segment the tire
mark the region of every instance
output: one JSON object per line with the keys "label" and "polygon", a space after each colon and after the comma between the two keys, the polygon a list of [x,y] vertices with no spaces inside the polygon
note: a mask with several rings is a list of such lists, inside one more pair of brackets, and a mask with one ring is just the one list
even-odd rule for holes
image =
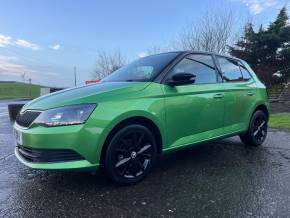
{"label": "tire", "polygon": [[154,136],[150,130],[146,127],[142,125],[138,124],[130,124],[117,131],[110,139],[106,150],[103,164],[104,169],[107,176],[114,182],[121,185],[129,185],[137,183],[144,179],[148,174],[151,170],[156,160],[157,154],[157,145]]}
{"label": "tire", "polygon": [[251,118],[249,126],[247,132],[240,136],[241,141],[246,145],[257,146],[261,145],[265,140],[267,135],[267,128],[268,128],[267,124],[268,120],[267,116],[263,111],[259,110],[258,110],[254,112]]}

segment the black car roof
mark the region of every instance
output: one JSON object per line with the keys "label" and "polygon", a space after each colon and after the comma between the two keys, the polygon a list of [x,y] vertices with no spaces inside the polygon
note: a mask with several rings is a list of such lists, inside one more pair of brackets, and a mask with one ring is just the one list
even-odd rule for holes
{"label": "black car roof", "polygon": [[181,51],[181,52],[190,54],[192,53],[199,54],[203,54],[212,55],[224,57],[232,59],[240,60],[242,61],[241,59],[228,55],[216,53],[214,52],[198,51],[190,50],[186,50],[188,51]]}
{"label": "black car roof", "polygon": [[200,51],[188,50],[184,50],[186,51],[176,51],[162,52],[159,54],[170,53],[176,53],[181,55],[182,54],[191,54],[193,53],[198,54],[202,54],[211,55],[220,56],[228,58],[237,60],[242,61],[244,61],[240,59],[229,55],[220,54],[212,52]]}

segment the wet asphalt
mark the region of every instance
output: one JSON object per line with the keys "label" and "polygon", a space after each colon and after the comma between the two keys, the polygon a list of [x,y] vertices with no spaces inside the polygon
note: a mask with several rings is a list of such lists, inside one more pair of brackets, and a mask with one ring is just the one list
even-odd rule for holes
{"label": "wet asphalt", "polygon": [[285,130],[270,130],[266,141],[262,147],[255,148],[245,146],[235,137],[210,143],[179,151],[161,158],[154,170],[144,181],[134,186],[120,187],[111,183],[99,171],[95,174],[84,172],[67,172],[39,171],[30,169],[22,165],[13,154],[14,142],[12,131],[12,124],[8,119],[7,105],[8,101],[0,101],[0,217],[152,217],[290,217],[290,132]]}

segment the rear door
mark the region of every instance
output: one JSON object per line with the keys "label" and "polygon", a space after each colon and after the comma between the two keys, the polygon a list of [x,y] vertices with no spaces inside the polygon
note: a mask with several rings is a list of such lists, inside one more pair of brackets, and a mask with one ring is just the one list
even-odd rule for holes
{"label": "rear door", "polygon": [[242,63],[238,60],[220,56],[217,56],[217,60],[219,64],[219,67],[223,77],[224,83],[225,94],[224,98],[225,102],[225,114],[224,118],[225,134],[238,132],[243,131],[247,129],[249,117],[251,114],[251,110],[255,101],[256,90],[256,86],[255,82],[250,75],[247,70]]}
{"label": "rear door", "polygon": [[224,93],[222,83],[220,83],[221,79],[218,75],[213,59],[212,55],[196,54],[192,54],[187,56],[174,66],[167,76],[166,78],[170,78],[173,75],[179,73],[191,73],[195,75],[196,79],[194,83],[186,85],[175,86],[173,87],[166,85],[163,86],[165,97],[165,107],[167,134],[169,149],[182,146],[216,137],[223,134],[224,99]]}

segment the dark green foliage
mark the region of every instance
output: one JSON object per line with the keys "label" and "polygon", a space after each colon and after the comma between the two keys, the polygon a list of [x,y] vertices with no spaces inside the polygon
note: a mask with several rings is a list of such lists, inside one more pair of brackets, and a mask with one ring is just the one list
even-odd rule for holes
{"label": "dark green foliage", "polygon": [[[260,78],[267,86],[271,86],[275,84],[281,84],[287,82],[290,78],[290,30],[289,19],[284,6],[280,11],[275,21],[270,24],[268,28],[264,29],[262,25],[260,27],[258,31],[254,31],[253,25],[250,23],[246,24],[244,31],[244,35],[236,42],[235,46],[229,48],[230,54],[236,57],[243,59],[249,63]],[[279,77],[276,75],[282,75]]]}

